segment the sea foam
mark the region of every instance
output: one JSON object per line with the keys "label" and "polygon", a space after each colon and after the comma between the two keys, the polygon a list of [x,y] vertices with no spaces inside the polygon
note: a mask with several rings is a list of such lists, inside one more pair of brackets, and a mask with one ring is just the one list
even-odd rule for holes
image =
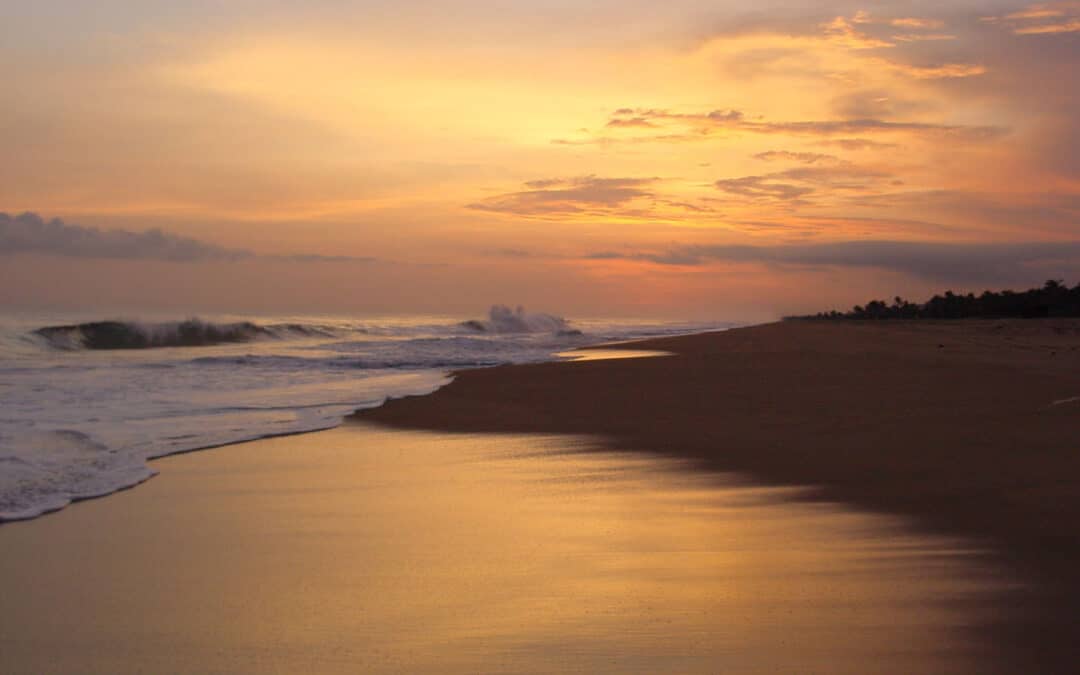
{"label": "sea foam", "polygon": [[288,317],[221,317],[179,320],[85,319],[81,317],[33,317],[0,322],[0,521],[30,518],[77,500],[104,495],[146,480],[156,473],[147,460],[172,454],[271,436],[331,428],[356,409],[379,405],[388,398],[429,393],[448,382],[452,369],[553,360],[558,352],[607,341],[718,328],[718,324],[667,324],[627,321],[571,321],[552,315],[495,305],[486,319],[467,321],[431,317],[371,319]]}

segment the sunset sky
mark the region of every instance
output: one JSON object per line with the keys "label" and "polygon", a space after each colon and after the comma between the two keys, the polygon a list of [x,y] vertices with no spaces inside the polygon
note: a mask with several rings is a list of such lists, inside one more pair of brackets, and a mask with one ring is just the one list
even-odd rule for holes
{"label": "sunset sky", "polygon": [[615,315],[757,320],[899,294],[922,300],[929,291],[1030,286],[1052,277],[1080,283],[1080,2],[778,2],[767,0],[458,1],[108,0],[37,0],[0,7],[0,74],[5,90],[0,125],[0,302],[8,307],[257,312],[476,312],[498,301],[574,316]]}

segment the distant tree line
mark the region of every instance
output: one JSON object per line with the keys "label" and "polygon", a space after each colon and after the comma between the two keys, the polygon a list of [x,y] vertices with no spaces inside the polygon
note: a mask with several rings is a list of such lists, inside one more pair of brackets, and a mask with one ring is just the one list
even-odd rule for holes
{"label": "distant tree line", "polygon": [[850,312],[829,311],[813,315],[784,317],[788,320],[807,319],[845,320],[1006,318],[1080,317],[1080,283],[1071,289],[1061,281],[1049,280],[1042,287],[1019,292],[1007,290],[997,292],[985,291],[979,295],[972,293],[964,295],[947,291],[942,295],[936,295],[922,304],[909,302],[898,296],[891,304],[883,300],[872,300],[864,305],[856,305]]}

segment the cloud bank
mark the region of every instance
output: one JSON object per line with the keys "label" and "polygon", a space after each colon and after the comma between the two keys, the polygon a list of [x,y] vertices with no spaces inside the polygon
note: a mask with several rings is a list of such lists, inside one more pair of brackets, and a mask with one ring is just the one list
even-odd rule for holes
{"label": "cloud bank", "polygon": [[872,240],[868,241],[843,241],[819,244],[759,245],[689,245],[648,252],[595,252],[588,255],[589,259],[620,259],[650,262],[661,265],[695,266],[713,263],[760,263],[791,267],[854,267],[886,269],[929,280],[958,283],[1013,283],[1039,279],[1040,275],[1075,277],[1080,271],[1080,241],[1012,243],[952,243]]}
{"label": "cloud bank", "polygon": [[805,204],[805,198],[816,193],[844,191],[857,193],[872,191],[883,182],[891,179],[893,175],[888,171],[842,164],[837,166],[805,166],[767,174],[717,180],[714,184],[718,190],[733,195],[754,200],[782,201],[791,204]]}
{"label": "cloud bank", "polygon": [[943,136],[971,140],[984,140],[999,137],[1005,133],[1004,129],[991,126],[974,126],[888,120],[873,118],[860,118],[835,120],[771,121],[751,119],[742,111],[731,109],[718,109],[703,113],[674,112],[662,109],[637,109],[621,108],[613,113],[607,124],[626,120],[643,121],[657,127],[665,123],[689,126],[703,133],[713,130],[734,130],[758,134],[783,134],[788,135],[827,136],[891,132],[910,132],[939,137]]}
{"label": "cloud bank", "polygon": [[249,250],[228,248],[191,238],[166,232],[157,228],[139,232],[120,229],[103,230],[98,228],[65,223],[59,217],[47,221],[36,213],[28,212],[15,216],[0,212],[0,255],[27,253],[77,258],[182,262],[217,261],[233,261],[251,259],[304,263],[362,263],[375,262],[376,258],[317,254],[259,255]]}
{"label": "cloud bank", "polygon": [[65,223],[57,218],[47,221],[35,213],[28,212],[14,217],[0,212],[0,254],[34,253],[84,258],[134,259],[172,261],[234,260],[252,257],[253,253],[247,250],[226,248],[187,237],[171,234],[158,229],[136,232],[125,230],[106,230]]}
{"label": "cloud bank", "polygon": [[638,198],[654,196],[650,186],[658,180],[654,178],[609,178],[590,175],[572,178],[555,178],[530,181],[524,184],[525,190],[499,195],[468,206],[473,209],[527,215],[582,213],[591,209],[620,207]]}

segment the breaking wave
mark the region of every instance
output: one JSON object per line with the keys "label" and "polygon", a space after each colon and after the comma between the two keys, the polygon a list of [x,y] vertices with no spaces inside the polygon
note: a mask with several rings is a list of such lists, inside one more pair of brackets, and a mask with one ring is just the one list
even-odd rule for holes
{"label": "breaking wave", "polygon": [[0,316],[0,522],[34,517],[80,499],[103,495],[139,483],[156,473],[148,461],[156,457],[258,438],[334,427],[355,409],[380,405],[387,398],[427,393],[447,383],[456,369],[554,360],[567,349],[649,335],[662,335],[716,328],[716,324],[686,324],[586,319],[571,323],[561,317],[495,305],[486,319],[466,322],[444,316],[394,317],[227,316],[184,320],[85,320],[92,317],[53,314],[24,317]]}
{"label": "breaking wave", "polygon": [[561,317],[543,313],[528,313],[521,305],[513,309],[505,305],[493,305],[489,311],[489,316],[487,320],[471,320],[462,322],[461,326],[478,332],[504,334],[509,333],[551,333],[564,336],[581,335],[581,331],[571,328],[568,321]]}
{"label": "breaking wave", "polygon": [[66,350],[82,349],[103,350],[142,349],[170,347],[193,347],[248,342],[262,338],[274,338],[332,336],[331,332],[323,328],[301,324],[281,324],[262,326],[248,321],[220,324],[194,318],[178,322],[146,323],[110,320],[39,328],[32,332],[46,341],[51,348]]}

